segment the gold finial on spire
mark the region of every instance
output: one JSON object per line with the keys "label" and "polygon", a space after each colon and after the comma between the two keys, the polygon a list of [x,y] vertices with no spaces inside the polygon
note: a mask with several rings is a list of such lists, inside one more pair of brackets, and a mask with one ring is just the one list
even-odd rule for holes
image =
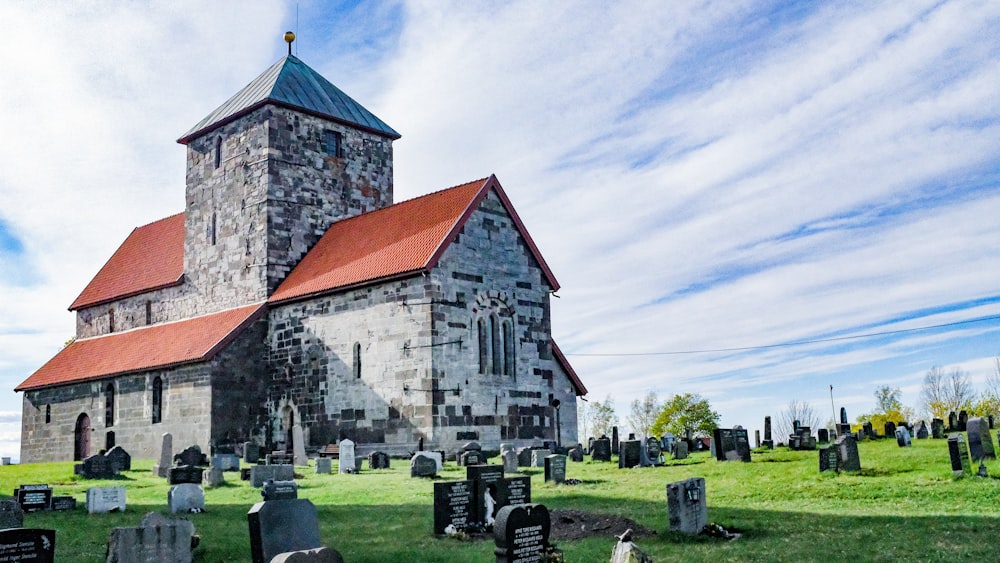
{"label": "gold finial on spire", "polygon": [[295,39],[295,34],[291,31],[286,31],[284,35],[284,39],[288,44],[288,55],[292,55],[292,44]]}

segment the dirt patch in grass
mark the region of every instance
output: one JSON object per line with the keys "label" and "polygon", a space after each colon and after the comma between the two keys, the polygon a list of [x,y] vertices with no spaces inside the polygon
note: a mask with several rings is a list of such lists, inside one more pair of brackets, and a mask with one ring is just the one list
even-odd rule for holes
{"label": "dirt patch in grass", "polygon": [[575,540],[593,536],[612,537],[622,535],[626,530],[631,529],[633,537],[656,535],[655,531],[640,525],[634,521],[625,517],[587,512],[578,510],[552,510],[550,514],[551,526],[550,538],[557,540]]}

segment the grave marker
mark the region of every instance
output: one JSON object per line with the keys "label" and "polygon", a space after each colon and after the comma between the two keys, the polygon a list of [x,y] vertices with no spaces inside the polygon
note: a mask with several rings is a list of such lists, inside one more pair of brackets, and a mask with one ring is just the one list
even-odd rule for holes
{"label": "grave marker", "polygon": [[437,474],[438,468],[438,462],[426,452],[417,452],[411,459],[411,477],[433,477]]}
{"label": "grave marker", "polygon": [[847,434],[837,438],[835,444],[838,449],[838,463],[841,470],[854,472],[861,470],[860,458],[858,453],[857,442],[852,434]]}
{"label": "grave marker", "polygon": [[52,563],[54,560],[56,532],[54,530],[23,528],[12,528],[0,531],[0,561],[7,562],[16,562],[29,561],[33,563]]}
{"label": "grave marker", "polygon": [[319,548],[321,544],[316,507],[307,499],[295,499],[293,500],[278,500],[256,503],[247,514],[252,558],[253,563],[270,563],[274,557],[282,553]]}
{"label": "grave marker", "polygon": [[207,457],[202,451],[198,445],[191,445],[180,453],[173,456],[173,460],[176,465],[182,465],[204,467],[209,466],[209,461]]}
{"label": "grave marker", "polygon": [[819,468],[820,472],[829,471],[839,472],[839,448],[835,445],[831,445],[819,450]]}
{"label": "grave marker", "polygon": [[895,429],[894,432],[899,447],[907,447],[911,446],[911,438],[909,432],[905,426],[902,426]]}
{"label": "grave marker", "polygon": [[189,483],[192,484],[201,484],[203,477],[203,467],[184,465],[170,468],[169,475],[169,483],[172,485]]}
{"label": "grave marker", "polygon": [[558,484],[565,482],[566,476],[566,470],[567,456],[554,454],[545,457],[544,478],[545,482],[552,482]]}
{"label": "grave marker", "polygon": [[370,452],[368,458],[369,468],[373,470],[380,469],[390,469],[390,458],[387,453],[380,451]]}
{"label": "grave marker", "polygon": [[263,501],[282,500],[290,500],[297,499],[298,484],[292,480],[282,480],[278,481],[272,480],[268,480],[262,487],[261,493]]}
{"label": "grave marker", "polygon": [[213,488],[222,486],[225,482],[224,474],[222,469],[218,467],[211,467],[202,471],[202,485],[208,487]]}
{"label": "grave marker", "polygon": [[652,437],[646,439],[646,449],[647,455],[651,463],[655,465],[661,465],[663,460],[662,455],[662,449],[659,441]]}
{"label": "grave marker", "polygon": [[205,497],[204,490],[199,484],[186,483],[171,486],[168,492],[168,506],[171,513],[186,512],[201,512],[205,510]]}
{"label": "grave marker", "polygon": [[550,454],[550,452],[548,449],[538,448],[533,448],[531,451],[531,467],[544,467],[544,461],[546,456]]}
{"label": "grave marker", "polygon": [[953,475],[958,476],[972,474],[972,469],[968,449],[963,435],[959,433],[954,433],[949,435],[948,441],[949,453],[951,460]]}
{"label": "grave marker", "polygon": [[53,496],[51,506],[51,510],[56,511],[68,511],[76,509],[77,502],[75,498],[71,496]]}
{"label": "grave marker", "polygon": [[169,470],[172,465],[172,435],[169,433],[163,433],[161,440],[161,448],[158,463],[153,466],[152,471],[154,474],[162,478],[168,478],[169,474]]}
{"label": "grave marker", "polygon": [[966,410],[960,410],[958,417],[958,431],[966,431],[967,429],[968,414]]}
{"label": "grave marker", "polygon": [[539,504],[504,506],[498,513],[494,528],[495,549],[496,563],[530,563],[542,561],[542,557],[549,548],[549,536],[551,525],[549,513],[546,506]]}
{"label": "grave marker", "polygon": [[194,524],[186,520],[171,520],[157,513],[146,514],[138,527],[121,527],[112,529],[108,540],[107,561],[151,563],[155,562],[188,563],[192,561],[192,540],[195,534]]}
{"label": "grave marker", "polygon": [[822,428],[817,430],[817,441],[821,443],[826,443],[830,441],[829,432],[827,428]]}
{"label": "grave marker", "polygon": [[88,514],[115,512],[124,511],[126,508],[126,489],[122,486],[117,487],[93,487],[88,489],[86,493],[86,501]]}
{"label": "grave marker", "polygon": [[497,482],[497,510],[505,506],[520,504],[526,504],[531,502],[531,481],[529,476],[522,476],[520,477],[511,477],[502,479]]}
{"label": "grave marker", "polygon": [[316,466],[315,470],[316,474],[332,474],[332,458],[321,457],[316,459]]}
{"label": "grave marker", "polygon": [[640,465],[641,459],[641,442],[637,440],[626,440],[619,443],[619,468],[631,468]]}
{"label": "grave marker", "polygon": [[705,483],[704,478],[697,477],[667,484],[666,488],[668,503],[669,531],[687,534],[698,534],[708,523]]}
{"label": "grave marker", "polygon": [[917,439],[928,439],[929,434],[926,423],[927,422],[922,420],[916,434]]}
{"label": "grave marker", "polygon": [[294,467],[291,465],[256,465],[250,468],[250,478],[251,486],[255,488],[260,488],[267,480],[278,480],[285,481],[294,479]]}
{"label": "grave marker", "polygon": [[47,510],[51,509],[52,489],[48,484],[31,484],[19,486],[14,492],[14,500],[20,505],[22,512],[31,512]]}
{"label": "grave marker", "polygon": [[243,445],[243,461],[249,464],[256,464],[260,460],[261,454],[261,447],[253,442],[245,442]]}
{"label": "grave marker", "polygon": [[612,454],[611,451],[611,441],[607,438],[601,438],[594,441],[591,450],[591,459],[594,461],[610,462]]}
{"label": "grave marker", "polygon": [[675,460],[682,460],[688,458],[688,444],[684,440],[678,441],[674,444],[674,451],[673,455]]}
{"label": "grave marker", "polygon": [[977,417],[967,420],[968,438],[968,447],[973,462],[979,462],[985,459],[996,459],[992,436],[989,430],[988,423],[984,418]]}
{"label": "grave marker", "polygon": [[498,496],[497,483],[504,478],[504,468],[499,465],[476,465],[466,467],[466,477],[472,484],[473,492],[472,521],[479,523],[491,523],[496,513]]}
{"label": "grave marker", "polygon": [[339,473],[343,474],[356,473],[355,448],[355,443],[349,439],[345,439],[340,442]]}
{"label": "grave marker", "polygon": [[22,528],[24,520],[24,512],[18,503],[13,500],[0,500],[0,530],[15,528]]}
{"label": "grave marker", "polygon": [[122,471],[131,471],[131,455],[119,445],[116,445],[106,452],[105,456],[110,462],[112,471],[116,474],[120,473]]}
{"label": "grave marker", "polygon": [[463,481],[434,482],[434,533],[439,535],[445,533],[445,528],[450,525],[460,531],[465,530],[475,520],[473,499],[474,491],[472,481],[466,480]]}
{"label": "grave marker", "polygon": [[239,471],[240,467],[240,457],[235,454],[229,453],[224,454],[217,454],[212,457],[211,466],[224,471]]}
{"label": "grave marker", "polygon": [[117,476],[117,472],[111,461],[103,454],[99,453],[88,457],[80,464],[74,465],[74,473],[86,479],[112,479]]}
{"label": "grave marker", "polygon": [[308,466],[308,458],[305,451],[305,443],[303,431],[301,425],[296,424],[292,426],[293,446],[293,465],[298,466]]}

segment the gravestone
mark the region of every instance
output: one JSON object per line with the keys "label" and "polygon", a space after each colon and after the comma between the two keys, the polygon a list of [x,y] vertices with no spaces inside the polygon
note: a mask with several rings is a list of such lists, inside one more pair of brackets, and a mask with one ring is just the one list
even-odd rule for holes
{"label": "gravestone", "polygon": [[[751,450],[749,442],[748,431],[741,427],[733,430],[736,448],[736,453],[739,460],[747,463],[751,462]],[[813,440],[812,447],[815,448],[815,444]]]}
{"label": "gravestone", "polygon": [[466,479],[472,483],[473,494],[472,513],[472,522],[491,524],[497,511],[498,488],[497,483],[504,479],[504,468],[499,465],[475,465],[466,467]]}
{"label": "gravestone", "polygon": [[307,550],[299,550],[280,554],[271,559],[271,563],[345,563],[340,553],[332,548],[323,547]]}
{"label": "gravestone", "polygon": [[297,499],[298,484],[293,480],[280,480],[282,481],[269,480],[263,484],[261,491],[262,501],[285,500]]}
{"label": "gravestone", "polygon": [[155,563],[163,562],[178,563],[191,563],[193,556],[192,541],[195,535],[194,524],[187,520],[172,520],[160,514],[151,512],[144,517],[139,526],[114,528],[109,535],[106,561],[113,562]]}
{"label": "gravestone", "polygon": [[855,472],[861,470],[860,458],[858,453],[857,442],[852,434],[847,434],[837,438],[835,444],[838,449],[839,463],[840,470]]}
{"label": "gravestone", "polygon": [[704,478],[698,477],[667,484],[666,488],[668,504],[669,531],[693,535],[699,533],[708,523],[706,494]]}
{"label": "gravestone", "polygon": [[840,423],[843,424],[849,424],[845,406],[840,409]]}
{"label": "gravestone", "polygon": [[966,410],[960,410],[958,417],[958,431],[966,431],[967,429],[968,414]]}
{"label": "gravestone", "polygon": [[516,451],[513,448],[505,450],[502,449],[501,454],[502,463],[504,468],[504,471],[510,473],[514,473],[518,471],[518,459]]}
{"label": "gravestone", "polygon": [[12,500],[0,500],[0,530],[4,530],[12,528],[19,528],[23,527],[24,517],[24,512],[16,501]]}
{"label": "gravestone", "polygon": [[773,445],[772,429],[771,424],[771,416],[765,416],[764,421],[764,440],[765,444],[769,442]]}
{"label": "gravestone", "polygon": [[168,481],[172,485],[189,483],[192,484],[201,484],[203,477],[203,468],[198,466],[183,465],[170,468]]}
{"label": "gravestone", "polygon": [[508,505],[499,510],[494,527],[495,553],[496,563],[535,562],[540,561],[549,548],[549,536],[551,525],[549,513],[546,507],[540,504]]}
{"label": "gravestone", "polygon": [[316,459],[316,468],[315,470],[316,474],[332,474],[332,458],[321,457]]}
{"label": "gravestone", "polygon": [[990,430],[994,429],[994,415],[988,415],[987,419],[988,421],[988,426]]}
{"label": "gravestone", "polygon": [[103,454],[99,453],[88,457],[80,464],[74,465],[74,473],[86,479],[112,479],[117,476],[117,472],[109,459]]}
{"label": "gravestone", "polygon": [[674,450],[673,455],[675,460],[682,460],[688,458],[688,444],[684,440],[678,441],[674,444]]}
{"label": "gravestone", "polygon": [[578,444],[577,445],[569,449],[568,454],[569,460],[575,462],[584,462],[584,451],[582,445]]}
{"label": "gravestone", "polygon": [[611,461],[611,441],[605,437],[594,441],[591,450],[591,457],[592,461],[598,461],[607,462]]}
{"label": "gravestone", "polygon": [[54,559],[56,531],[54,530],[25,528],[13,528],[0,531],[0,561],[9,562],[53,563]]}
{"label": "gravestone", "polygon": [[838,437],[848,434],[852,433],[851,429],[851,425],[846,423],[836,425],[836,432]]}
{"label": "gravestone", "polygon": [[954,432],[958,431],[959,424],[957,415],[954,411],[950,411],[948,417],[948,425],[947,432]]}
{"label": "gravestone", "polygon": [[171,513],[186,512],[201,512],[205,510],[205,497],[204,490],[200,485],[188,483],[183,483],[171,487],[168,491],[168,506]]}
{"label": "gravestone", "polygon": [[352,473],[356,472],[355,450],[355,446],[354,442],[348,439],[345,439],[340,442],[339,473],[344,474]]}
{"label": "gravestone", "polygon": [[896,435],[896,424],[890,421],[884,422],[884,430],[886,438],[887,437]]}
{"label": "gravestone", "polygon": [[56,511],[70,511],[76,509],[77,502],[75,498],[71,496],[52,496],[51,510]]}
{"label": "gravestone", "polygon": [[252,563],[270,563],[275,556],[284,553],[302,550],[308,550],[322,547],[320,537],[316,508],[309,499],[267,501],[256,503],[247,514],[251,548]]}
{"label": "gravestone", "polygon": [[827,428],[822,428],[817,430],[817,441],[821,443],[827,443],[830,441],[829,432]]}
{"label": "gravestone", "polygon": [[797,420],[793,420],[793,434],[797,434],[799,433],[799,429],[801,425],[800,420],[795,419]]}
{"label": "gravestone", "polygon": [[761,445],[761,438],[759,429],[755,429],[755,447],[760,449]]}
{"label": "gravestone", "polygon": [[172,435],[169,433],[163,433],[161,440],[161,448],[158,463],[153,466],[152,472],[156,475],[162,478],[169,478],[169,470],[172,465]]}
{"label": "gravestone", "polygon": [[298,466],[308,466],[308,458],[305,451],[305,443],[303,431],[301,425],[296,424],[292,426],[293,446],[293,465]]}
{"label": "gravestone", "polygon": [[86,496],[86,501],[88,514],[115,512],[125,511],[126,507],[126,491],[125,487],[120,486],[118,487],[94,487],[87,489]]}
{"label": "gravestone", "polygon": [[387,453],[380,451],[370,452],[368,458],[369,468],[373,470],[382,469],[390,469],[390,457]]}
{"label": "gravestone", "polygon": [[240,467],[240,457],[235,454],[229,453],[217,454],[212,457],[211,464],[212,467],[220,469],[222,471],[239,471]]}
{"label": "gravestone", "polygon": [[256,465],[250,468],[250,478],[251,486],[255,488],[260,488],[266,481],[271,480],[285,481],[294,479],[294,467],[291,465]]}
{"label": "gravestone", "polygon": [[497,510],[505,506],[520,504],[526,504],[531,502],[531,480],[529,476],[523,476],[519,477],[508,477],[497,481]]}
{"label": "gravestone", "polygon": [[675,442],[675,436],[671,433],[665,433],[661,438],[661,444],[663,453],[673,453],[673,446]]}
{"label": "gravestone", "polygon": [[118,444],[107,451],[105,456],[110,462],[112,471],[116,474],[125,471],[131,471],[131,455]]}
{"label": "gravestone", "polygon": [[251,442],[245,442],[243,445],[243,461],[249,464],[254,464],[258,463],[261,457],[261,452],[262,448],[258,444]]}
{"label": "gravestone", "polygon": [[445,533],[445,528],[450,525],[459,531],[463,531],[474,521],[473,482],[467,480],[463,481],[434,482],[434,533],[439,535]]}
{"label": "gravestone", "polygon": [[205,467],[210,465],[207,457],[202,451],[198,445],[191,445],[180,453],[173,456],[174,465],[181,465]]}
{"label": "gravestone", "polygon": [[937,439],[945,439],[945,433],[944,422],[942,419],[934,418],[932,421],[931,426],[932,438]]}
{"label": "gravestone", "polygon": [[727,428],[715,428],[713,431],[714,457],[719,461],[736,460],[737,458],[734,431]]}
{"label": "gravestone", "polygon": [[617,426],[613,426],[612,429],[611,447],[613,452],[620,452],[620,446],[618,430]]}
{"label": "gravestone", "polygon": [[211,488],[221,487],[225,482],[224,474],[222,469],[217,467],[211,467],[202,471],[202,485]]}
{"label": "gravestone", "polygon": [[906,427],[899,427],[894,430],[894,434],[896,438],[899,447],[907,447],[911,446],[911,438],[909,432]]}
{"label": "gravestone", "polygon": [[979,462],[985,459],[996,459],[995,451],[991,434],[988,427],[988,423],[985,419],[978,417],[967,420],[968,438],[968,448],[973,462]]}
{"label": "gravestone", "polygon": [[641,459],[641,442],[637,440],[626,440],[619,443],[619,468],[632,468],[640,465]]}
{"label": "gravestone", "polygon": [[268,465],[293,465],[294,461],[294,456],[285,452],[273,452],[265,455],[265,463]]}
{"label": "gravestone", "polygon": [[662,449],[659,441],[651,437],[646,439],[646,451],[650,461],[655,465],[661,465],[663,461]]}
{"label": "gravestone", "polygon": [[819,450],[819,468],[820,472],[829,471],[839,472],[839,448],[835,445],[831,445]]}
{"label": "gravestone", "polygon": [[438,462],[426,452],[417,452],[411,459],[411,477],[434,477],[438,471]]}
{"label": "gravestone", "polygon": [[483,452],[476,450],[469,451],[464,451],[458,454],[458,466],[477,465],[486,463],[486,457]]}
{"label": "gravestone", "polygon": [[873,439],[877,437],[877,434],[874,429],[870,421],[863,423],[863,431],[866,437],[870,439]]}
{"label": "gravestone", "polygon": [[544,478],[545,482],[552,482],[558,484],[565,482],[566,476],[566,470],[567,456],[555,454],[545,457]]}
{"label": "gravestone", "polygon": [[46,484],[30,484],[28,485],[20,485],[14,492],[14,499],[20,506],[22,512],[31,512],[49,510],[51,507],[51,501],[53,492],[51,487]]}
{"label": "gravestone", "polygon": [[922,420],[916,434],[917,439],[928,439],[929,434],[926,423],[927,422]]}
{"label": "gravestone", "polygon": [[544,463],[545,457],[551,453],[548,449],[537,448],[531,450],[531,467],[535,467],[539,468],[544,467]]}
{"label": "gravestone", "polygon": [[951,460],[953,475],[958,476],[967,474],[972,475],[972,468],[967,445],[964,436],[959,433],[954,433],[949,435],[948,441],[949,453]]}

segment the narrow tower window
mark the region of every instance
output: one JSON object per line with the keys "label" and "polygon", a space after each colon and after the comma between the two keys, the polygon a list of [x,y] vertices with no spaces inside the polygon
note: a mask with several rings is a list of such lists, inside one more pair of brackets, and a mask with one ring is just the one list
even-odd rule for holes
{"label": "narrow tower window", "polygon": [[112,308],[110,309],[109,310],[109,332],[114,332],[115,330],[115,320],[114,309]]}
{"label": "narrow tower window", "polygon": [[504,361],[503,372],[506,375],[512,375],[515,369],[514,362],[514,351],[512,331],[512,327],[510,321],[504,321],[503,324],[503,334],[502,332]]}
{"label": "narrow tower window", "polygon": [[360,378],[361,376],[362,359],[361,358],[361,347],[360,343],[356,342],[353,347],[353,373],[356,378]]}
{"label": "narrow tower window", "polygon": [[114,385],[110,382],[105,389],[105,426],[110,427],[114,425],[115,390]]}
{"label": "narrow tower window", "polygon": [[341,155],[341,134],[338,132],[330,130],[324,130],[324,150],[329,156],[340,157]]}
{"label": "narrow tower window", "polygon": [[160,423],[162,419],[163,384],[161,378],[158,376],[154,378],[152,386],[152,423]]}
{"label": "narrow tower window", "polygon": [[145,310],[146,324],[148,325],[152,324],[152,304],[150,300],[147,300],[145,304]]}
{"label": "narrow tower window", "polygon": [[47,404],[45,408],[45,423],[47,424],[51,422],[51,405]]}
{"label": "narrow tower window", "polygon": [[503,347],[501,341],[499,322],[495,315],[491,315],[490,318],[491,348],[492,356],[492,374],[501,374],[501,358]]}
{"label": "narrow tower window", "polygon": [[217,238],[216,234],[217,230],[217,213],[213,211],[209,230],[210,240],[210,244],[214,246],[216,243]]}
{"label": "narrow tower window", "polygon": [[484,318],[479,318],[477,323],[478,327],[479,363],[479,371],[482,375],[488,373],[488,360],[489,354],[488,347],[489,339],[487,330],[486,321]]}
{"label": "narrow tower window", "polygon": [[215,144],[215,160],[214,165],[216,169],[220,167],[222,162],[222,138],[217,136]]}

